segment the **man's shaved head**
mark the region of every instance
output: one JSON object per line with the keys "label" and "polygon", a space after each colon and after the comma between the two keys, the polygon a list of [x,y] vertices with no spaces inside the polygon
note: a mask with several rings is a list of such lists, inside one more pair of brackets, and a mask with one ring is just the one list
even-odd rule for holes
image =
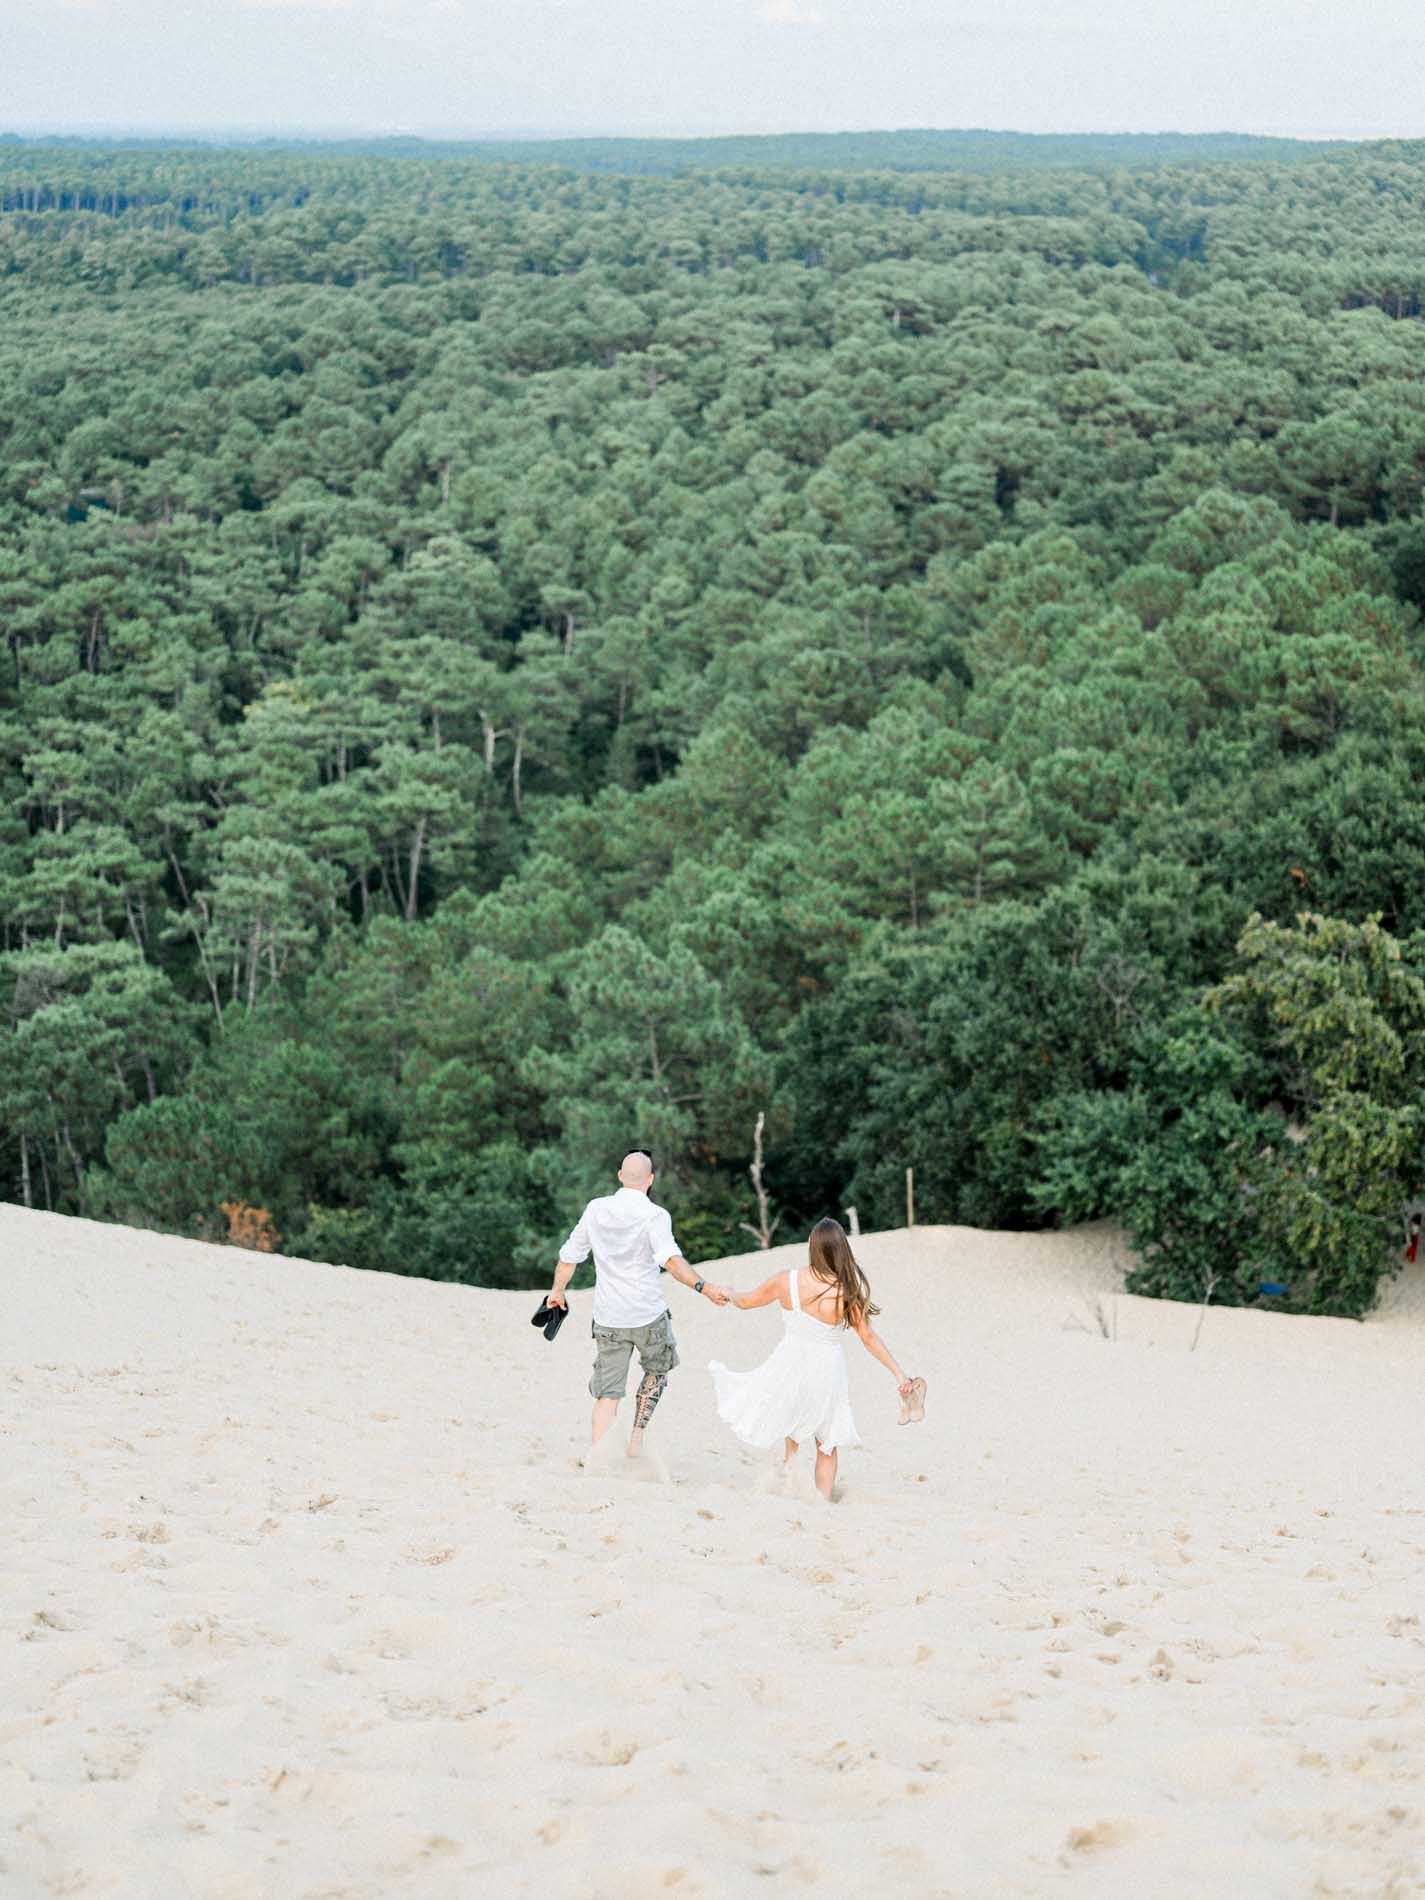
{"label": "man's shaved head", "polygon": [[619,1178],[623,1185],[635,1189],[646,1188],[653,1178],[654,1172],[650,1156],[642,1150],[634,1150],[626,1154],[619,1170]]}

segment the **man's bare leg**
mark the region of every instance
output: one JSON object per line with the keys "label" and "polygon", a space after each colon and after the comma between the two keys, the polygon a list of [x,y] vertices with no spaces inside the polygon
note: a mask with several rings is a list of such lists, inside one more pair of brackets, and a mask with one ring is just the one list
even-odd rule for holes
{"label": "man's bare leg", "polygon": [[818,1444],[815,1468],[815,1483],[818,1491],[828,1502],[832,1499],[838,1463],[838,1454],[834,1448],[829,1452],[823,1452]]}
{"label": "man's bare leg", "polygon": [[627,1451],[628,1457],[637,1457],[641,1451],[644,1431],[667,1385],[667,1375],[645,1372],[635,1395],[634,1423],[630,1435]]}
{"label": "man's bare leg", "polygon": [[614,1398],[599,1398],[594,1402],[591,1424],[591,1442],[596,1444],[605,1434],[613,1423],[617,1413],[619,1400]]}

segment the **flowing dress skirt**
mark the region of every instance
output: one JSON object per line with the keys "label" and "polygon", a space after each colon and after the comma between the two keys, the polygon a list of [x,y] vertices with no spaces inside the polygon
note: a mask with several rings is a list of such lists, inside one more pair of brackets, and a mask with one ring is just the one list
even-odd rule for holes
{"label": "flowing dress skirt", "polygon": [[766,1449],[789,1437],[801,1443],[814,1439],[823,1453],[861,1444],[851,1409],[846,1355],[840,1331],[799,1312],[783,1312],[785,1334],[768,1359],[750,1371],[738,1372],[715,1360],[708,1366],[714,1381],[718,1414],[744,1443]]}

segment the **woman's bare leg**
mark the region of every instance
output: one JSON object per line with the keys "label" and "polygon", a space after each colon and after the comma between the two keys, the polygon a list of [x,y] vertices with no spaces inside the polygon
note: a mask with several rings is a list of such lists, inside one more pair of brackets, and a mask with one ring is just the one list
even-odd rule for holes
{"label": "woman's bare leg", "polygon": [[815,1470],[815,1482],[818,1492],[829,1501],[832,1499],[838,1464],[838,1454],[834,1448],[829,1452],[823,1452],[818,1445],[817,1450]]}
{"label": "woman's bare leg", "polygon": [[784,1465],[790,1465],[795,1459],[799,1449],[798,1442],[788,1436],[785,1441]]}

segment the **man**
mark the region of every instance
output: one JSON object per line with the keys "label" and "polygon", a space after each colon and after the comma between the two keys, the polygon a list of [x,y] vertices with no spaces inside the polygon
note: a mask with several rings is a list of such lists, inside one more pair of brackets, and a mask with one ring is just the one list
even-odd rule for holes
{"label": "man", "polygon": [[592,1441],[597,1444],[612,1424],[626,1387],[632,1351],[638,1349],[641,1373],[627,1455],[635,1458],[641,1450],[644,1432],[679,1360],[669,1312],[658,1283],[661,1269],[721,1307],[730,1298],[727,1288],[701,1279],[677,1249],[668,1212],[648,1199],[654,1176],[651,1157],[641,1150],[627,1153],[618,1172],[620,1187],[614,1194],[589,1201],[559,1256],[547,1304],[564,1307],[567,1286],[578,1264],[593,1253],[596,1274],[592,1329],[596,1347],[594,1371],[589,1388],[594,1398],[591,1427]]}

